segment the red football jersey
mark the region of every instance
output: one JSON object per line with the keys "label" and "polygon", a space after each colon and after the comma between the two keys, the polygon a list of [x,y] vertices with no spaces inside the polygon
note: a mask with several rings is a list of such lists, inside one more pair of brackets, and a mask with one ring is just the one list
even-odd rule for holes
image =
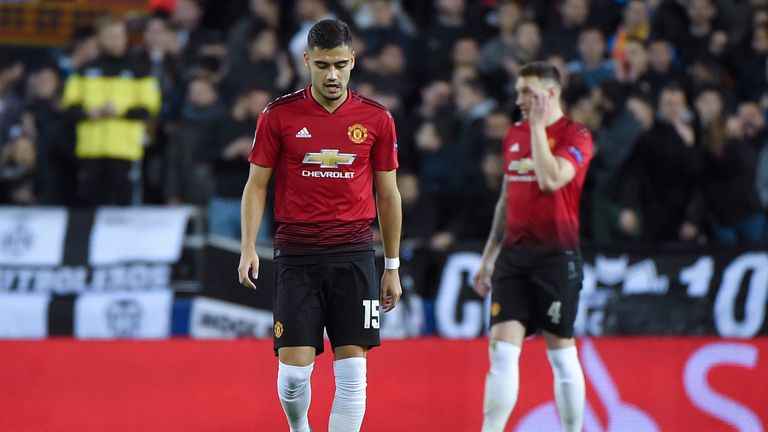
{"label": "red football jersey", "polygon": [[391,171],[397,168],[397,142],[393,117],[385,107],[350,90],[347,99],[331,114],[312,98],[309,88],[281,97],[270,103],[259,117],[249,161],[254,164],[273,168],[275,199],[274,215],[277,226],[275,237],[275,247],[277,255],[282,250],[297,253],[328,251],[358,250],[371,247],[371,233],[370,224],[377,214],[373,194],[373,171]]}
{"label": "red football jersey", "polygon": [[503,151],[506,167],[507,195],[506,246],[538,246],[564,248],[579,246],[579,206],[581,194],[589,163],[593,155],[593,145],[591,135],[587,128],[565,115],[546,129],[549,144],[555,156],[568,160],[573,166],[576,172],[575,177],[562,188],[551,194],[544,193],[539,189],[533,164],[529,122],[519,122],[510,128],[504,140]]}

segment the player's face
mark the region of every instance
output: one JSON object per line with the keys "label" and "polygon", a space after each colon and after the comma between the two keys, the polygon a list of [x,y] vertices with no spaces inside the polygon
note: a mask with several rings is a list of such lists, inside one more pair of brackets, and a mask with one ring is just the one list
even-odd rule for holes
{"label": "player's face", "polygon": [[522,76],[517,78],[516,87],[517,97],[516,102],[526,120],[528,118],[535,93],[545,92],[551,101],[556,94],[554,85],[545,80],[543,81],[537,77],[533,76]]}
{"label": "player's face", "polygon": [[306,63],[310,71],[312,87],[323,98],[328,101],[334,101],[339,99],[345,95],[351,72],[354,66],[355,57],[351,47],[344,45],[329,49],[321,49],[316,47],[304,53]]}

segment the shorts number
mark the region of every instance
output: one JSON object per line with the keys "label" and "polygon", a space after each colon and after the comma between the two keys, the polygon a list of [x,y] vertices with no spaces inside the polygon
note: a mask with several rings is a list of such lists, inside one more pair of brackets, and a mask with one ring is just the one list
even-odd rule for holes
{"label": "shorts number", "polygon": [[368,329],[372,327],[375,329],[379,329],[380,325],[379,320],[379,300],[363,300],[364,314],[364,328]]}
{"label": "shorts number", "polygon": [[551,319],[552,324],[559,324],[561,315],[561,301],[556,301],[552,303],[547,312],[547,314]]}

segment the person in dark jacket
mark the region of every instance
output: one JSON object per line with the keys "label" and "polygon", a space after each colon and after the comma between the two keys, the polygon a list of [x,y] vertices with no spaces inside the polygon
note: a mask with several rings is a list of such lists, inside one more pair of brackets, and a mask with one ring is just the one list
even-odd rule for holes
{"label": "person in dark jacket", "polygon": [[679,86],[668,86],[663,89],[659,98],[657,122],[639,140],[622,173],[622,195],[623,209],[620,215],[620,225],[640,225],[642,233],[639,238],[649,241],[665,241],[694,240],[699,237],[701,213],[696,200],[696,189],[703,170],[702,156],[692,122],[693,116],[688,106],[684,91]]}

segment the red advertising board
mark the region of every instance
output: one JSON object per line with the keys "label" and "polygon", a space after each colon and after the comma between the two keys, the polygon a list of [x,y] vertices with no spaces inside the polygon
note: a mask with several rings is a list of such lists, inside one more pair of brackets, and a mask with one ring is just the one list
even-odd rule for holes
{"label": "red advertising board", "polygon": [[[288,430],[277,398],[275,384],[277,365],[272,353],[270,340],[200,341],[177,339],[158,342],[81,342],[68,339],[55,339],[39,342],[0,342],[0,431],[124,431],[147,430],[178,431],[246,430],[271,432]],[[584,432],[707,431],[765,431],[768,419],[768,339],[728,340],[712,338],[634,338],[580,339],[579,348],[587,382],[588,399]],[[483,384],[488,364],[486,339],[452,340],[423,338],[403,341],[389,341],[369,354],[368,408],[362,431],[472,432],[480,430]],[[507,431],[559,431],[552,395],[552,378],[542,339],[526,340],[521,361],[521,392]],[[316,431],[327,430],[327,419],[333,395],[332,357],[326,354],[319,357],[314,370],[310,422]]]}

